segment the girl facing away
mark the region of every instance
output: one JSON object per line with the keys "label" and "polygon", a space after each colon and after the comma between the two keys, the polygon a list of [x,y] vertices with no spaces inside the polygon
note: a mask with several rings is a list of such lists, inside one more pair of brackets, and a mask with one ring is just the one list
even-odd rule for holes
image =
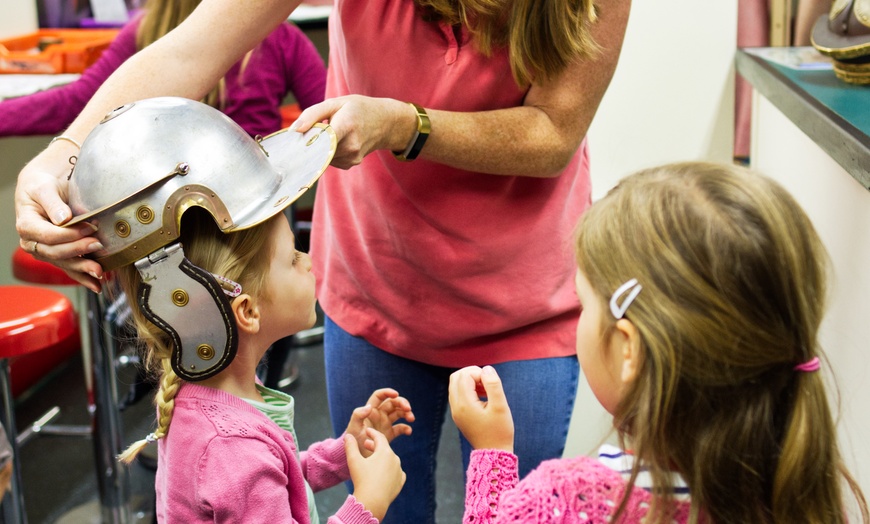
{"label": "girl facing away", "polygon": [[[685,162],[646,170],[625,179],[581,218],[576,235],[576,290],[583,308],[577,327],[577,356],[594,395],[613,416],[623,450],[605,445],[599,458],[582,457],[548,461],[518,483],[511,414],[493,368],[466,367],[451,376],[450,403],[456,424],[475,449],[468,470],[465,522],[622,522],[819,523],[870,522],[866,501],[856,481],[845,468],[836,440],[835,427],[819,367],[824,358],[817,338],[825,307],[827,255],[813,225],[794,199],[775,181],[736,166]],[[851,507],[857,508],[860,519],[847,519]]]}
{"label": "girl facing away", "polygon": [[[220,231],[209,213],[195,207],[183,214],[180,240],[189,261],[213,274],[227,293],[238,332],[238,349],[230,364],[216,375],[197,382],[185,382],[174,372],[170,362],[172,343],[167,334],[147,319],[137,301],[130,300],[137,332],[147,349],[146,365],[158,375],[160,386],[155,399],[158,413],[156,430],[144,440],[133,444],[119,459],[129,463],[147,443],[158,441],[158,468],[156,476],[157,517],[159,522],[319,522],[312,493],[352,478],[355,490],[329,522],[378,522],[406,479],[398,459],[388,444],[395,436],[411,434],[410,426],[397,420],[414,421],[409,402],[392,389],[379,389],[353,413],[343,437],[319,442],[300,453],[294,430],[294,400],[288,394],[266,388],[255,380],[256,366],[274,341],[312,326],[315,320],[315,281],[309,256],[295,249],[294,236],[286,218],[280,213],[256,227],[228,234]],[[136,297],[142,279],[133,264],[119,269],[120,285],[129,297]]]}

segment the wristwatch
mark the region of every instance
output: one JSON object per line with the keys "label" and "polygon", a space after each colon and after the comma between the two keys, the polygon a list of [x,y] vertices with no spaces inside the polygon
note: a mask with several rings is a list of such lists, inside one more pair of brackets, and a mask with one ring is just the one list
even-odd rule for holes
{"label": "wristwatch", "polygon": [[431,131],[430,121],[425,109],[414,103],[408,103],[415,109],[417,120],[417,128],[406,149],[400,153],[393,152],[393,154],[399,161],[411,161],[417,158],[425,143]]}

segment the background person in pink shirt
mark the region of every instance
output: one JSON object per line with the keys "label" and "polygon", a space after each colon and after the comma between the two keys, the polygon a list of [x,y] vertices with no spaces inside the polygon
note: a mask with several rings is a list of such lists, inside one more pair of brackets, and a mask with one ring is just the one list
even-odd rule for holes
{"label": "background person in pink shirt", "polygon": [[[311,244],[319,299],[326,315],[325,351],[330,410],[336,430],[342,427],[360,391],[386,386],[398,388],[416,406],[415,434],[394,444],[409,477],[385,521],[431,523],[435,514],[434,462],[446,411],[448,375],[460,366],[491,364],[499,371],[517,418],[516,448],[522,475],[543,460],[562,455],[579,373],[573,338],[578,303],[573,291],[571,248],[564,241],[590,202],[590,175],[585,135],[616,66],[629,13],[629,1],[590,2],[516,0],[485,3],[474,0],[337,0],[329,22],[330,48],[326,101],[305,110],[294,127],[303,133],[314,123],[328,120],[339,140],[332,166],[318,184]],[[288,15],[298,1],[266,0],[244,8],[232,0],[212,0],[201,5],[181,26],[128,61],[105,84],[65,134],[80,141],[107,110],[133,99],[168,94],[199,99],[224,72]],[[92,289],[99,289],[100,266],[82,255],[99,248],[88,230],[58,228],[70,213],[63,199],[67,161],[76,145],[61,139],[23,169],[16,192],[17,224],[24,248],[59,264]]]}
{"label": "background person in pink shirt", "polygon": [[653,168],[628,177],[587,212],[578,227],[576,289],[584,308],[577,327],[576,353],[594,395],[611,414],[624,448],[604,445],[597,458],[581,457],[550,460],[518,482],[511,411],[497,373],[490,367],[467,367],[451,376],[450,403],[456,424],[474,446],[468,477],[464,523],[622,522],[627,523],[870,523],[865,497],[843,462],[819,360],[825,361],[817,339],[825,308],[827,254],[807,215],[790,195],[775,181],[738,166],[691,162]]}
{"label": "background person in pink shirt", "polygon": [[[288,22],[280,25],[241,61],[233,65],[202,101],[222,111],[244,128],[251,135],[267,135],[281,129],[282,118],[280,108],[288,94],[292,94],[302,109],[323,101],[326,81],[326,68],[314,45],[299,28]],[[71,123],[102,84],[124,61],[176,27],[199,5],[200,0],[148,0],[143,11],[126,24],[96,62],[74,82],[29,95],[0,101],[0,136],[20,136],[60,133]]]}

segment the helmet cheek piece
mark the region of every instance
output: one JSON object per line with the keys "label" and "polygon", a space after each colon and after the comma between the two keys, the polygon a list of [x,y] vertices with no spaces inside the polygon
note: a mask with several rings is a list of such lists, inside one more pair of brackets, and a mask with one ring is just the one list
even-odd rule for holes
{"label": "helmet cheek piece", "polygon": [[134,262],[142,280],[136,299],[144,315],[170,337],[173,347],[170,361],[173,371],[181,378],[188,381],[198,381],[206,379],[225,369],[232,361],[236,354],[238,341],[235,318],[228,298],[212,274],[190,262],[184,255],[181,244],[175,243]]}

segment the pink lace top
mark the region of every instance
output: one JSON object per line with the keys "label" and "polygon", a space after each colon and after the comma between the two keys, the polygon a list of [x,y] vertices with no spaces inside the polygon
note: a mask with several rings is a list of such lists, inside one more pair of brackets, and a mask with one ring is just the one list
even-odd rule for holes
{"label": "pink lace top", "polygon": [[[464,524],[520,522],[529,523],[606,523],[610,521],[622,498],[626,485],[620,473],[609,468],[594,458],[582,457],[546,461],[518,483],[517,457],[513,454],[496,450],[474,450],[472,454],[467,476]],[[642,522],[650,507],[651,493],[634,486],[620,522],[633,523]],[[688,522],[690,506],[689,501],[677,501],[673,517],[675,524]]]}

